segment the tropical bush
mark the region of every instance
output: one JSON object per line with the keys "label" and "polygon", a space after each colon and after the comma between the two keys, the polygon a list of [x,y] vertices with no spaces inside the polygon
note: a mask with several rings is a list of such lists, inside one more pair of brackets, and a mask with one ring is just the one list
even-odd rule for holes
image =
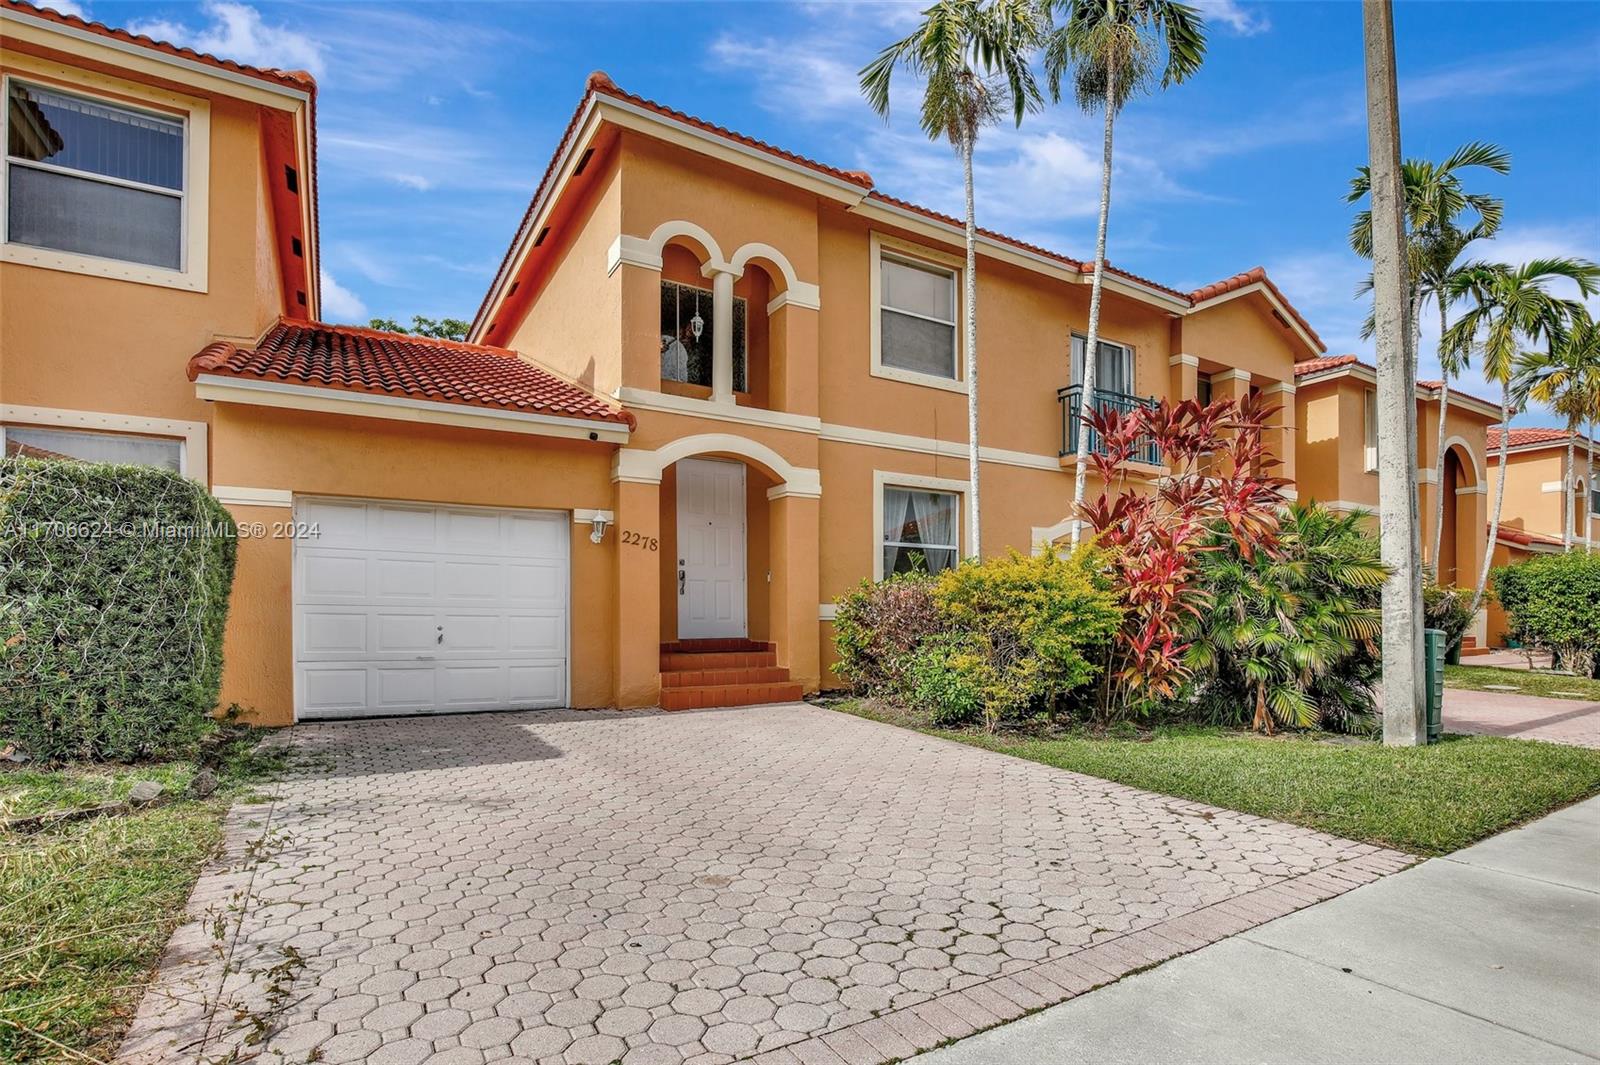
{"label": "tropical bush", "polygon": [[1364,528],[1361,514],[1337,515],[1316,504],[1294,504],[1281,516],[1273,550],[1248,553],[1225,529],[1216,528],[1198,558],[1198,578],[1209,605],[1190,618],[1185,664],[1193,673],[1199,707],[1207,716],[1224,723],[1242,724],[1248,706],[1250,728],[1271,733],[1276,723],[1290,727],[1360,731],[1372,721],[1372,688],[1379,676],[1380,590],[1389,572],[1380,560],[1378,543]]}
{"label": "tropical bush", "polygon": [[[1097,410],[1090,420],[1103,446],[1090,457],[1105,489],[1082,511],[1104,556],[1124,614],[1109,651],[1109,680],[1100,708],[1105,717],[1146,716],[1174,700],[1186,687],[1191,672],[1185,661],[1185,631],[1206,604],[1205,590],[1195,579],[1199,558],[1219,529],[1225,531],[1246,561],[1274,546],[1278,512],[1287,481],[1269,474],[1279,462],[1264,451],[1263,434],[1267,419],[1279,409],[1254,396],[1238,401],[1162,403],[1124,415],[1113,409]],[[1128,486],[1126,465],[1154,444],[1169,472],[1152,485]]]}
{"label": "tropical bush", "polygon": [[1453,653],[1458,648],[1473,619],[1473,614],[1470,607],[1472,595],[1471,591],[1452,587],[1442,587],[1430,579],[1423,587],[1425,624],[1427,628],[1441,630],[1445,635],[1445,646],[1447,655]]}
{"label": "tropical bush", "polygon": [[1491,571],[1496,595],[1507,615],[1513,632],[1527,645],[1553,651],[1567,668],[1582,676],[1593,676],[1600,643],[1600,556],[1577,551],[1538,557]]}
{"label": "tropical bush", "polygon": [[1015,552],[985,561],[969,560],[934,577],[908,575],[864,584],[839,601],[836,622],[837,671],[859,690],[904,703],[942,725],[968,724],[981,719],[990,728],[1037,711],[1054,712],[1067,694],[1095,679],[1100,649],[1119,623],[1120,614],[1101,559],[1086,550],[1062,558],[1050,551],[1033,558]]}
{"label": "tropical bush", "polygon": [[863,580],[854,590],[837,600],[834,625],[837,660],[831,668],[857,692],[880,693],[901,690],[911,657],[926,638],[945,630],[933,596],[934,581],[925,571],[894,575],[880,581]]}
{"label": "tropical bush", "polygon": [[221,674],[223,633],[236,558],[236,529],[226,510],[200,485],[171,472],[143,467],[19,459],[0,460],[0,740],[12,740],[37,759],[131,760],[180,748],[200,734],[217,702]]}

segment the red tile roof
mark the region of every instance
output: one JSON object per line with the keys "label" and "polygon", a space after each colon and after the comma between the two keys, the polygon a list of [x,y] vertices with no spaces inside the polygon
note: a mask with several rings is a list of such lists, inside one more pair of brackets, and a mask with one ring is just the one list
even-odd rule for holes
{"label": "red tile roof", "polygon": [[[481,321],[531,223],[533,215],[553,177],[555,165],[565,151],[591,98],[598,95],[613,98],[822,174],[864,189],[868,198],[956,227],[965,226],[962,220],[889,195],[875,188],[871,175],[863,171],[841,169],[789,151],[621,89],[601,70],[588,75],[586,90],[564,132],[473,322]],[[1322,339],[1259,267],[1192,292],[1183,292],[1107,263],[1108,273],[1173,297],[1178,302],[1190,305],[1260,281],[1269,289],[1319,349],[1323,346]],[[1093,261],[1085,262],[992,230],[980,228],[979,232],[987,238],[1054,261],[1085,275],[1093,273]]]}
{"label": "red tile roof", "polygon": [[1296,378],[1348,366],[1359,366],[1371,370],[1375,368],[1363,362],[1353,353],[1331,356],[1325,356],[1298,363],[1293,367]]}
{"label": "red tile roof", "polygon": [[316,84],[312,75],[305,71],[290,71],[252,66],[149,37],[70,14],[16,0],[4,0],[5,10],[21,13],[38,19],[88,31],[95,34],[252,77],[309,92],[315,92]]}
{"label": "red tile roof", "polygon": [[[1509,432],[1509,447],[1518,447],[1557,444],[1564,445],[1569,435],[1565,429],[1555,428],[1524,428],[1512,427]],[[1499,426],[1488,428],[1486,444],[1491,453],[1500,447],[1502,431]],[[1576,443],[1580,446],[1586,445],[1586,438],[1580,434],[1573,434]]]}
{"label": "red tile roof", "polygon": [[634,416],[607,400],[522,359],[510,350],[354,327],[281,320],[252,348],[240,348],[226,340],[211,344],[191,358],[186,369],[191,382],[202,374],[273,382],[533,414],[559,416],[635,426]]}
{"label": "red tile roof", "polygon": [[1496,532],[1497,539],[1521,546],[1530,546],[1535,544],[1559,547],[1564,546],[1564,541],[1560,537],[1511,528],[1501,525]]}

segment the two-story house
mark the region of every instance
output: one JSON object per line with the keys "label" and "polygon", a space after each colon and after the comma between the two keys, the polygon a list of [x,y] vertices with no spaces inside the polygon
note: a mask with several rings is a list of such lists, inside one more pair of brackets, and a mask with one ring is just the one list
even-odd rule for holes
{"label": "two-story house", "polygon": [[[1561,552],[1569,541],[1578,550],[1590,550],[1600,535],[1600,495],[1589,480],[1589,438],[1556,428],[1512,428],[1506,441],[1501,440],[1502,427],[1490,428],[1487,439],[1488,484],[1491,501],[1503,476],[1505,483],[1503,503],[1492,566],[1522,561],[1534,554]],[[1496,603],[1488,608],[1488,630],[1491,645],[1503,645],[1507,619]],[[1573,445],[1573,469],[1566,467],[1569,437]],[[1571,507],[1564,502],[1563,485],[1572,485]],[[1501,469],[1500,450],[1503,442],[1506,448],[1505,469]]]}
{"label": "two-story house", "polygon": [[[1488,436],[1500,417],[1497,405],[1451,388],[1446,412],[1443,483],[1438,478],[1439,423],[1443,382],[1423,381],[1416,387],[1418,514],[1424,563],[1434,568],[1441,585],[1474,588],[1484,558],[1489,485],[1485,458]],[[1296,366],[1297,485],[1301,499],[1313,499],[1337,510],[1378,512],[1376,371],[1352,354],[1313,359]],[[1432,556],[1440,494],[1444,503],[1437,559]],[[1481,616],[1472,633],[1480,645],[1484,634]]]}
{"label": "two-story house", "polygon": [[[243,527],[222,694],[271,724],[303,717],[549,706],[709,706],[790,698],[827,682],[833,599],[863,579],[918,566],[939,570],[966,554],[967,392],[961,347],[962,233],[960,222],[883,194],[868,175],[819,163],[645,100],[593,75],[474,322],[468,344],[317,323],[313,86],[305,76],[249,68],[6,1],[3,62],[9,102],[1,384],[8,444],[88,458],[140,458],[153,439],[228,505]],[[984,231],[978,256],[983,554],[1030,549],[1070,532],[1073,427],[1091,268],[1081,261]],[[1295,365],[1322,353],[1317,335],[1259,269],[1186,293],[1112,268],[1107,280],[1096,372],[1105,405],[1261,393],[1280,402],[1268,444],[1295,476]],[[173,210],[100,210],[109,199],[177,195],[177,235],[151,232]],[[183,130],[182,163],[151,169],[162,136]],[[1156,454],[1135,475],[1160,471]]]}

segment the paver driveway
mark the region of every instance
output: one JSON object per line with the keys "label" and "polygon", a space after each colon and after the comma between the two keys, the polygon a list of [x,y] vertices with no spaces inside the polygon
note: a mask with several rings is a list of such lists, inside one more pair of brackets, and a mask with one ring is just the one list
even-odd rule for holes
{"label": "paver driveway", "polygon": [[[264,971],[289,948],[306,960],[274,1021],[265,1060],[292,1062],[721,1062],[761,1055],[774,1062],[884,1061],[999,1022],[1392,871],[1410,859],[1301,828],[1152,794],[801,704],[688,713],[536,712],[298,726],[291,738],[313,766],[285,785],[270,812],[268,856],[250,872],[220,869],[201,881],[196,902],[246,899],[222,992],[193,926],[174,940],[163,985],[148,998],[122,1055],[128,1061],[213,1060],[244,1033],[235,1004],[259,1008],[268,995]],[[235,853],[246,830],[268,819],[261,809],[233,819]],[[198,1043],[196,1001],[210,1002],[209,1035]]]}

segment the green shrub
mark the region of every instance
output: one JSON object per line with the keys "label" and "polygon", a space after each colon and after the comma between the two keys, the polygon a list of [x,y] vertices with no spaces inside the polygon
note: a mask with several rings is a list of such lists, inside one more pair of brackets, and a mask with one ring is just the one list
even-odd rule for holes
{"label": "green shrub", "polygon": [[1524,562],[1494,569],[1491,574],[1497,598],[1507,614],[1513,632],[1527,645],[1555,651],[1565,666],[1581,676],[1593,676],[1600,643],[1600,556],[1579,552],[1538,556]]}
{"label": "green shrub", "polygon": [[1224,526],[1215,529],[1208,549],[1198,555],[1198,576],[1206,604],[1189,621],[1184,663],[1192,670],[1193,707],[1212,722],[1272,731],[1274,721],[1292,727],[1358,731],[1371,727],[1373,686],[1379,677],[1380,589],[1389,572],[1381,562],[1378,541],[1366,531],[1361,514],[1336,515],[1320,506],[1295,504],[1282,515],[1275,549],[1245,555]]}
{"label": "green shrub", "polygon": [[1082,551],[1062,558],[1051,551],[1032,557],[1013,552],[983,561],[970,560],[938,575],[933,598],[948,629],[962,638],[945,657],[948,667],[961,673],[961,683],[980,694],[984,721],[991,730],[1003,719],[1020,717],[1035,709],[1053,710],[1066,693],[1093,680],[1098,672],[1089,656],[1104,645],[1121,621],[1121,611],[1093,552]]}
{"label": "green shrub", "polygon": [[202,486],[175,473],[143,467],[10,459],[0,461],[0,739],[13,740],[38,759],[130,760],[176,749],[194,741],[217,702],[222,664],[222,638],[237,551],[237,531],[228,513]]}
{"label": "green shrub", "polygon": [[945,629],[933,599],[933,580],[925,573],[906,573],[875,582],[864,579],[856,589],[836,600],[835,645],[838,658],[832,669],[858,692],[884,694],[901,689],[907,664],[923,640]]}
{"label": "green shrub", "polygon": [[899,700],[923,711],[933,724],[943,727],[955,727],[975,723],[983,714],[986,690],[992,682],[986,656],[973,652],[972,638],[946,633],[928,638],[906,662]]}

